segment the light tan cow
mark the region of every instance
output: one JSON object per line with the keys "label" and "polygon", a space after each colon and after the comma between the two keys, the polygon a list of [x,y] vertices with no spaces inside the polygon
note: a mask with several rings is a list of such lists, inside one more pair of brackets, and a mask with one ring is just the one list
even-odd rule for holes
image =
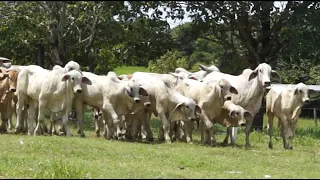
{"label": "light tan cow", "polygon": [[18,72],[13,70],[9,70],[2,67],[0,67],[0,110],[2,122],[0,128],[0,132],[3,133],[7,133],[7,125],[9,117],[12,116],[12,109],[11,102],[12,104],[13,93],[16,91],[17,81]]}
{"label": "light tan cow", "polygon": [[275,87],[270,90],[266,96],[266,113],[268,117],[269,129],[269,148],[272,149],[273,147],[272,139],[273,123],[273,119],[275,115],[280,121],[280,133],[283,139],[283,145],[285,149],[293,149],[292,145],[292,141],[295,134],[295,131],[298,119],[301,112],[301,107],[306,103],[310,102],[310,96],[314,96],[317,93],[313,90],[308,88],[308,86],[302,83],[300,83],[294,86],[290,86],[286,88],[282,87]]}
{"label": "light tan cow", "polygon": [[[232,101],[225,101],[224,105],[221,107],[221,111],[219,115],[214,119],[214,123],[217,123],[224,126],[224,127],[233,127],[244,126],[247,120],[248,121],[249,121],[253,119],[253,117],[251,113],[240,106],[239,105],[235,105]],[[231,133],[232,129],[230,128],[228,128],[227,131],[227,135],[224,140],[223,143],[225,145],[229,144],[228,143],[228,139],[230,136],[231,141],[231,145],[233,145],[235,144],[234,139],[231,138]]]}

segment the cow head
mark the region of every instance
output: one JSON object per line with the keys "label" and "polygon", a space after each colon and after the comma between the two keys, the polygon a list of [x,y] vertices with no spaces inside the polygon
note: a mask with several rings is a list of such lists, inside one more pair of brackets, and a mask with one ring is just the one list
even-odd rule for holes
{"label": "cow head", "polygon": [[87,77],[83,76],[81,72],[77,70],[72,70],[68,72],[62,77],[62,81],[69,81],[71,84],[73,88],[74,93],[80,93],[82,92],[82,88],[81,86],[82,82],[84,84],[90,85],[93,83]]}
{"label": "cow head", "polygon": [[297,84],[294,90],[294,94],[297,98],[297,99],[301,100],[301,101],[303,104],[311,102],[310,101],[310,97],[316,96],[317,95],[316,91],[312,90],[314,89],[309,89],[308,86],[303,83],[298,83],[300,84]]}
{"label": "cow head", "polygon": [[80,66],[77,62],[73,61],[70,61],[65,65],[64,70],[65,68],[65,72],[70,72],[68,71],[76,70],[80,71]]}
{"label": "cow head", "polygon": [[0,57],[0,67],[6,68],[10,68],[12,64],[11,60],[3,57]]}
{"label": "cow head", "polygon": [[251,73],[248,80],[250,81],[251,80],[255,78],[257,78],[259,82],[265,88],[270,86],[271,85],[271,81],[270,78],[271,78],[279,82],[281,82],[281,78],[278,72],[277,72],[270,67],[271,66],[265,63],[261,63],[263,64],[259,64],[257,68],[251,72]]}
{"label": "cow head", "polygon": [[[196,104],[192,99],[186,98],[176,105],[171,114],[169,118],[169,121],[172,121],[186,119],[190,121],[193,121],[197,119],[197,115],[202,114],[202,111],[199,105]],[[176,118],[178,114],[182,115],[184,117]]]}
{"label": "cow head", "polygon": [[149,96],[148,92],[141,86],[137,83],[133,81],[127,81],[127,83],[125,87],[125,91],[127,95],[135,101],[135,103],[140,103],[141,99],[140,101],[140,95],[145,96]]}
{"label": "cow head", "polygon": [[1,81],[5,80],[6,79],[8,80],[9,90],[7,91],[11,92],[15,92],[16,91],[17,83],[18,72],[14,70],[9,70],[2,67],[0,69],[0,77]]}
{"label": "cow head", "polygon": [[239,105],[235,105],[232,101],[225,101],[224,106],[223,104],[221,114],[224,114],[223,125],[227,127],[231,126],[233,127],[242,126],[246,124],[246,121],[251,121],[253,117],[251,113],[240,106]]}
{"label": "cow head", "polygon": [[230,81],[224,80],[226,79],[222,79],[220,80],[219,80],[218,84],[220,91],[220,99],[222,100],[221,105],[224,104],[224,101],[229,100],[231,100],[231,93],[234,94],[238,94],[238,93],[237,89],[232,86],[229,82]]}

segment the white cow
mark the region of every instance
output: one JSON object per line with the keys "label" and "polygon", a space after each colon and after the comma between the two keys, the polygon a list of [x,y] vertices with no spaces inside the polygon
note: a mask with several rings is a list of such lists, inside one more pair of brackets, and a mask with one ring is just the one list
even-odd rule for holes
{"label": "white cow", "polygon": [[272,139],[273,123],[273,119],[275,115],[279,119],[281,131],[281,135],[283,139],[283,145],[285,149],[293,149],[292,145],[292,141],[295,134],[296,125],[301,112],[301,107],[306,103],[310,102],[310,96],[316,95],[316,92],[312,89],[308,89],[308,86],[302,83],[300,83],[295,86],[288,86],[287,88],[281,87],[275,87],[270,90],[266,96],[266,113],[268,117],[269,129],[269,148],[272,149],[273,147]]}
{"label": "white cow", "polygon": [[79,123],[79,129],[81,137],[84,137],[85,135],[83,131],[83,116],[84,110],[87,105],[98,108],[103,112],[103,118],[106,122],[104,135],[107,139],[111,139],[114,133],[114,125],[116,128],[116,133],[115,138],[119,137],[123,133],[120,129],[120,117],[129,113],[133,111],[138,111],[140,107],[141,109],[145,106],[140,101],[140,95],[144,96],[148,96],[148,92],[143,88],[136,83],[128,81],[123,81],[119,80],[117,76],[114,72],[110,72],[105,76],[99,76],[89,72],[82,72],[87,78],[88,76],[93,83],[91,86],[82,85],[83,93],[75,98],[76,113],[77,119]]}
{"label": "white cow", "polygon": [[[229,82],[223,79],[216,81],[210,81],[206,82],[206,83],[189,79],[185,79],[176,86],[176,90],[185,96],[194,100],[198,104],[202,111],[202,113],[200,116],[201,138],[202,142],[215,145],[215,137],[213,136],[213,143],[211,140],[212,133],[214,135],[212,126],[213,126],[212,120],[220,114],[221,108],[226,100],[231,100],[231,93],[238,94],[237,90],[232,86],[231,86]],[[185,128],[184,128],[187,142],[190,143],[192,142],[192,137],[193,123],[188,122],[184,123]],[[204,123],[206,128],[203,127]]]}
{"label": "white cow", "polygon": [[[271,83],[270,78],[274,78],[276,80],[281,81],[280,75],[275,71],[271,69],[270,65],[266,64],[267,63],[263,63],[258,65],[258,67],[254,70],[249,69],[245,69],[242,74],[236,76],[219,72],[213,72],[207,75],[203,80],[203,82],[213,81],[216,80],[225,79],[230,82],[230,84],[238,90],[238,94],[232,94],[231,100],[234,104],[239,105],[249,112],[253,116],[258,112],[261,106],[263,96],[266,89]],[[246,126],[245,130],[246,136],[246,147],[250,147],[249,137],[250,131],[252,124],[252,120],[250,121],[246,121]],[[231,144],[235,144],[233,140],[231,140]],[[227,131],[230,132],[230,130]]]}
{"label": "white cow", "polygon": [[[196,119],[196,114],[202,114],[201,109],[193,100],[182,95],[174,89],[166,85],[165,82],[158,78],[147,73],[138,72],[133,74],[130,80],[139,84],[146,89],[149,93],[151,104],[150,109],[155,115],[159,115],[161,121],[161,125],[159,128],[159,135],[158,139],[160,142],[165,139],[167,143],[171,143],[171,139],[169,135],[170,127],[170,123],[179,120],[183,120],[190,121]],[[145,125],[144,128],[146,128],[147,134],[147,139],[152,139],[152,133],[149,125]],[[149,124],[150,118],[150,114],[146,114],[143,120],[145,124]]]}
{"label": "white cow", "polygon": [[[50,71],[42,68],[42,67],[34,65],[30,65],[22,70],[19,74],[18,77],[17,89],[16,94],[18,98],[17,112],[18,116],[18,122],[21,118],[22,109],[25,105],[29,105],[28,112],[28,119],[29,135],[38,135],[44,119],[44,113],[46,108],[55,113],[62,112],[63,118],[63,124],[66,131],[66,136],[72,136],[67,124],[69,112],[71,108],[72,102],[75,94],[80,94],[82,91],[81,83],[82,84],[92,85],[91,81],[86,77],[82,75],[80,71],[74,70],[67,73],[63,73],[58,70],[54,70]],[[35,111],[38,106],[38,122],[34,131],[33,122],[35,118]]]}
{"label": "white cow", "polygon": [[[60,65],[56,65],[52,68],[55,70],[59,70],[63,73],[66,73],[72,70],[76,70],[80,71],[80,66],[77,62],[73,61],[69,61],[64,67],[58,66]],[[23,110],[23,119],[20,119],[21,123],[17,121],[16,128],[16,132],[14,133],[19,133],[22,131],[26,132],[27,130],[27,110]],[[55,124],[57,117],[58,119],[58,114],[51,113],[51,125],[50,132],[55,132]],[[16,70],[17,72],[21,72],[21,70],[22,70],[29,66],[13,65],[8,69],[12,70]],[[14,96],[13,99],[12,106],[15,112],[16,115],[17,113],[16,114],[17,99],[18,101],[17,96]],[[43,124],[44,130],[45,132],[47,129],[47,128],[45,124]],[[11,116],[9,120],[10,124],[9,127],[12,123],[12,118]],[[35,116],[38,116],[37,110]],[[46,71],[50,71],[52,70],[48,70]]]}
{"label": "white cow", "polygon": [[199,71],[193,73],[188,71],[183,68],[179,67],[175,69],[175,73],[186,73],[188,76],[188,78],[193,79],[200,81],[202,81],[205,76],[212,72],[217,71],[215,72],[220,72],[220,71],[216,66],[212,65],[208,67],[203,65],[199,64]]}

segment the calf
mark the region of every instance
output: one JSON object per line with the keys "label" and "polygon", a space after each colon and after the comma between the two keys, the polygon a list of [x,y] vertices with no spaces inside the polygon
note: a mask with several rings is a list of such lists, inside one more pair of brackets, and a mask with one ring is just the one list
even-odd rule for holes
{"label": "calf", "polygon": [[292,142],[293,138],[295,134],[296,125],[301,112],[301,107],[306,103],[310,102],[310,96],[316,95],[316,92],[313,90],[308,88],[308,86],[302,83],[300,83],[293,87],[291,86],[285,88],[281,87],[277,87],[271,88],[266,97],[266,113],[268,117],[269,129],[269,148],[272,149],[273,147],[272,139],[273,125],[273,119],[275,115],[280,121],[280,133],[282,137],[283,141],[283,145],[285,149],[293,149]]}
{"label": "calf", "polygon": [[13,97],[13,95],[16,90],[17,82],[17,78],[18,72],[13,70],[8,70],[2,67],[0,67],[0,111],[1,115],[2,123],[0,127],[0,133],[7,133],[7,127],[8,119],[12,116],[12,112],[13,110],[11,105]]}

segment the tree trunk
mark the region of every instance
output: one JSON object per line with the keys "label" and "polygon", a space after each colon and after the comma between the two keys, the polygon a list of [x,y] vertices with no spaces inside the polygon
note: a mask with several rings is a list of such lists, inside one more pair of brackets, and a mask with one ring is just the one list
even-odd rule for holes
{"label": "tree trunk", "polygon": [[45,51],[44,46],[42,43],[38,45],[38,50],[36,60],[36,64],[44,68],[46,67],[44,67],[45,63],[44,57],[45,55]]}

